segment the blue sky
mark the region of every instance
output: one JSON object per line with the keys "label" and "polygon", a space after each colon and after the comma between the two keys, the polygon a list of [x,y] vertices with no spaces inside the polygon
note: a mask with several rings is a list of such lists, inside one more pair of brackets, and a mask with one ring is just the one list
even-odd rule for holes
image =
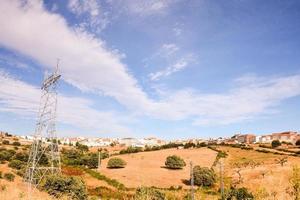
{"label": "blue sky", "polygon": [[51,71],[55,66],[57,57],[61,59],[60,66],[62,77],[59,87],[58,108],[58,136],[139,137],[157,136],[164,139],[229,136],[237,132],[262,134],[266,133],[289,130],[299,131],[300,101],[300,1],[247,1],[242,0],[222,1],[202,0],[198,1],[170,0],[84,0],[53,1],[49,0],[0,1],[0,129],[18,134],[33,134],[40,93],[39,88],[46,70]]}

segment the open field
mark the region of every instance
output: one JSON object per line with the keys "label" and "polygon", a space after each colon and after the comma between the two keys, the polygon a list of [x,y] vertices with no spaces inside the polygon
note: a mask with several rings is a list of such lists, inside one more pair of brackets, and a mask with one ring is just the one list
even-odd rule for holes
{"label": "open field", "polygon": [[[176,186],[180,185],[186,187],[183,181],[189,179],[189,163],[191,159],[195,165],[199,165],[209,167],[213,164],[216,156],[216,152],[206,148],[201,148],[199,149],[170,149],[157,151],[147,152],[143,152],[132,154],[121,155],[117,156],[123,159],[127,162],[127,166],[122,169],[107,169],[106,166],[108,159],[102,161],[101,172],[107,176],[118,180],[122,183],[129,187],[150,186],[165,187]],[[188,165],[181,170],[171,170],[164,168],[164,165],[166,157],[173,154],[177,155],[183,158]]]}
{"label": "open field", "polygon": [[[291,191],[290,178],[292,176],[292,172],[293,166],[300,166],[300,157],[288,156],[288,161],[282,166],[276,161],[281,158],[286,156],[281,155],[277,155],[270,153],[262,153],[251,150],[242,150],[237,148],[225,147],[220,147],[221,150],[226,151],[229,155],[225,160],[225,173],[227,177],[231,177],[233,182],[237,181],[239,177],[237,171],[239,168],[242,178],[242,182],[237,184],[237,185],[241,187],[245,187],[249,189],[256,195],[261,199],[271,199],[282,200],[293,199],[288,193]],[[249,166],[238,168],[236,163],[242,163],[246,161],[253,161],[258,163],[256,167]]]}

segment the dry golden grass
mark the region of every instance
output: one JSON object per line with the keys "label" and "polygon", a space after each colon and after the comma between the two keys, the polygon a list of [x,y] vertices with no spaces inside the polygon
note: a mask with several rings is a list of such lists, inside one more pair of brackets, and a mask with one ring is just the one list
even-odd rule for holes
{"label": "dry golden grass", "polygon": [[[106,167],[108,159],[104,160],[101,167],[101,173],[102,173],[111,178],[116,179],[127,186],[135,188],[141,186],[155,186],[165,188],[172,186],[176,186],[180,185],[186,187],[183,181],[189,179],[189,163],[191,159],[195,165],[199,165],[203,166],[210,167],[214,161],[216,156],[216,152],[206,148],[201,148],[199,149],[168,149],[164,150],[147,152],[143,152],[132,154],[121,155],[117,156],[123,159],[127,162],[127,166],[122,169],[107,169]],[[181,170],[171,170],[164,168],[164,165],[166,157],[174,154],[179,156],[183,158],[188,165]]]}
{"label": "dry golden grass", "polygon": [[[0,199],[3,200],[20,200],[24,199],[37,200],[42,200],[40,199],[47,200],[51,200],[54,199],[50,197],[46,192],[42,192],[35,189],[32,190],[32,193],[30,197],[28,195],[28,189],[27,184],[23,182],[21,177],[15,175],[15,179],[12,183],[4,179],[0,179]],[[1,164],[0,166],[0,170],[3,174],[8,172],[12,173],[12,169],[11,169],[6,165],[8,164]]]}
{"label": "dry golden grass", "polygon": [[281,166],[276,160],[285,156],[268,153],[262,153],[251,150],[242,150],[237,148],[225,147],[220,147],[220,149],[226,151],[229,155],[225,163],[225,170],[226,176],[232,177],[232,181],[234,182],[238,180],[237,168],[235,164],[241,162],[246,159],[254,161],[261,164],[254,168],[249,166],[245,167],[242,167],[240,172],[242,176],[243,181],[237,185],[243,187],[250,189],[257,197],[257,199],[271,200],[272,199],[281,200],[285,200],[294,199],[286,192],[289,191],[291,186],[289,180],[291,176],[293,166],[297,165],[300,166],[300,158],[296,157],[288,156],[288,162]]}

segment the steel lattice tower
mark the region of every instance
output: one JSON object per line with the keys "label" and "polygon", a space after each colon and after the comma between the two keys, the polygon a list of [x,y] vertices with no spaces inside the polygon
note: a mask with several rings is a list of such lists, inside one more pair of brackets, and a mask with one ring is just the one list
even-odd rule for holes
{"label": "steel lattice tower", "polygon": [[42,93],[40,103],[38,118],[34,135],[34,140],[32,144],[29,156],[25,177],[25,181],[28,182],[30,188],[38,186],[43,178],[44,177],[51,174],[61,174],[60,156],[58,146],[58,142],[56,132],[56,128],[55,124],[56,118],[57,96],[57,92],[56,90],[58,81],[61,76],[58,72],[58,62],[57,66],[54,72],[48,76],[47,73],[41,87]]}

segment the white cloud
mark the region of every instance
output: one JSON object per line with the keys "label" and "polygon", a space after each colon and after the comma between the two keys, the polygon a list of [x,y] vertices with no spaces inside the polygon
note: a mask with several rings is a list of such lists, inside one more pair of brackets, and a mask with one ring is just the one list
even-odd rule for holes
{"label": "white cloud", "polygon": [[[169,66],[166,68],[160,71],[158,71],[154,73],[150,73],[149,76],[151,80],[156,81],[164,77],[170,76],[172,74],[180,71],[187,67],[189,67],[187,66],[195,61],[195,59],[193,55],[187,55],[189,56],[185,56],[177,60]],[[174,51],[173,53],[171,49],[171,52],[173,55]]]}
{"label": "white cloud", "polygon": [[146,94],[141,89],[134,78],[129,74],[126,66],[119,60],[119,55],[110,50],[105,47],[103,41],[95,38],[85,32],[78,30],[74,30],[68,26],[65,20],[59,15],[47,12],[38,1],[33,1],[29,4],[22,6],[22,2],[14,0],[15,1],[0,1],[0,44],[5,47],[15,50],[29,56],[48,68],[54,67],[57,58],[61,58],[61,69],[63,77],[65,80],[76,87],[115,98],[122,104],[128,107],[137,107],[141,108],[147,106],[144,104],[150,104]]}
{"label": "white cloud", "polygon": [[[194,90],[183,90],[166,92],[156,100],[150,99],[127,69],[126,65],[122,63],[119,55],[105,46],[103,41],[94,37],[83,31],[69,27],[63,17],[57,14],[50,13],[44,9],[40,1],[32,1],[24,6],[22,1],[8,1],[2,0],[0,4],[0,45],[17,51],[34,59],[47,68],[52,68],[55,64],[57,58],[61,58],[61,69],[64,80],[85,92],[90,92],[111,97],[115,99],[121,104],[138,114],[166,120],[173,120],[190,119],[196,124],[221,124],[232,123],[262,115],[274,110],[279,103],[286,99],[300,95],[300,75],[267,79],[243,78],[237,81],[233,89],[225,93],[217,94],[204,94]],[[114,124],[111,113],[104,113],[91,109],[90,101],[75,98],[73,103],[65,103],[72,105],[78,105],[76,109],[70,108],[69,114],[76,117],[69,123],[77,123],[94,115],[96,119],[111,119],[113,123],[108,123],[108,129],[110,124]],[[16,111],[19,107],[26,110],[28,101],[33,99],[20,93],[14,93],[9,96],[13,101],[8,101],[4,96],[2,102],[11,105],[1,109]],[[169,68],[162,72],[160,77],[179,71],[188,66],[187,61],[180,59]],[[93,120],[86,123],[90,125],[97,124],[98,120]],[[164,8],[157,5],[156,10]],[[65,120],[70,120],[69,116],[65,116]],[[1,95],[6,95],[6,88]],[[85,114],[77,115],[83,110]],[[29,93],[35,91],[27,89]],[[3,79],[3,84],[8,80]]]}
{"label": "white cloud", "polygon": [[[91,132],[92,131],[99,134],[115,134],[119,135],[126,134],[131,134],[130,130],[124,125],[125,121],[119,114],[111,112],[100,112],[92,108],[93,102],[87,99],[69,96],[59,95],[58,100],[58,122],[66,124]],[[0,70],[0,111],[13,113],[23,117],[26,116],[30,118],[35,118],[37,114],[41,90],[37,87],[31,85],[14,78]]]}

